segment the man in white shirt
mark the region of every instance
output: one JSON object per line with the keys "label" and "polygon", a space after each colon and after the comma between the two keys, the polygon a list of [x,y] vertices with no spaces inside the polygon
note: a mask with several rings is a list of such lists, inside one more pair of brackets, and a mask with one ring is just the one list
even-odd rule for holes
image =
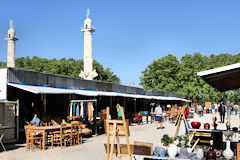
{"label": "man in white shirt", "polygon": [[[159,103],[155,109],[154,114],[155,114],[155,118],[156,128],[158,129],[162,129],[164,128],[162,125],[163,122],[162,109],[160,105]],[[157,128],[158,124],[160,124],[160,127],[158,128],[158,126]]]}

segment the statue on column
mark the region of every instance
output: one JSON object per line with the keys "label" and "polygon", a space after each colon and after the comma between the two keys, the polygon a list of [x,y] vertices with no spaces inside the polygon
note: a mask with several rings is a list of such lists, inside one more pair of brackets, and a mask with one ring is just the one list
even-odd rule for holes
{"label": "statue on column", "polygon": [[14,28],[13,21],[14,20],[10,20],[10,28],[14,29],[12,28]]}
{"label": "statue on column", "polygon": [[90,13],[90,9],[89,8],[87,10],[86,17],[88,20]]}

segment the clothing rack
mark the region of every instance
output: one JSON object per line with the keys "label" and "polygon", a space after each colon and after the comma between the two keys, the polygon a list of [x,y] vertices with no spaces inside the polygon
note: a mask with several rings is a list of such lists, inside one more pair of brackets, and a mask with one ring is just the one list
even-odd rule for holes
{"label": "clothing rack", "polygon": [[[70,103],[74,103],[87,102],[93,102],[94,113],[93,114],[93,124],[94,122],[93,127],[94,128],[95,128],[94,134],[96,135],[97,133],[97,119],[96,119],[98,111],[97,113],[97,99],[91,99],[89,100],[70,100]],[[72,117],[68,117],[69,119],[80,118],[82,117],[80,116],[76,116]]]}
{"label": "clothing rack", "polygon": [[74,103],[81,102],[97,102],[97,99],[92,99],[90,100],[71,100],[70,102]]}

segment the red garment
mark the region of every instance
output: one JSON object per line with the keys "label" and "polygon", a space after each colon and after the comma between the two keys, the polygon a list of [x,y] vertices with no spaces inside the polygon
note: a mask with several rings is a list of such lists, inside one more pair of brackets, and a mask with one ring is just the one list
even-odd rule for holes
{"label": "red garment", "polygon": [[176,105],[174,107],[176,110],[178,106]]}
{"label": "red garment", "polygon": [[190,107],[186,106],[184,112],[184,116],[188,118],[190,111],[189,113],[189,108]]}

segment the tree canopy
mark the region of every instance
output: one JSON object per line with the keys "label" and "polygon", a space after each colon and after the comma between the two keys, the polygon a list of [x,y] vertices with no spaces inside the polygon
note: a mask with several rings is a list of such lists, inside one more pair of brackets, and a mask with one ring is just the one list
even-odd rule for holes
{"label": "tree canopy", "polygon": [[[48,73],[61,75],[79,78],[79,74],[82,69],[83,71],[83,60],[76,60],[72,58],[67,59],[63,58],[59,60],[55,59],[56,58],[50,59],[42,58],[35,56],[31,58],[27,57],[16,58],[16,68],[19,68],[31,70]],[[95,60],[93,62],[93,68],[97,70],[98,75],[94,80],[109,82],[111,82],[119,84],[120,83],[120,79],[112,72],[110,68],[103,69],[105,68],[99,63]],[[0,68],[2,67],[6,67],[6,63],[2,62],[0,62]]]}
{"label": "tree canopy", "polygon": [[[169,91],[179,93],[183,95],[188,99],[193,101],[204,102],[206,101],[219,102],[223,101],[223,94],[210,86],[202,80],[197,76],[197,72],[198,72],[223,66],[240,62],[240,54],[233,55],[225,53],[217,55],[212,54],[209,56],[204,56],[199,53],[194,53],[193,55],[187,54],[180,59],[182,60],[178,60],[177,57],[170,54],[157,60],[153,60],[153,62],[146,67],[144,71],[142,71],[143,76],[140,78],[141,84],[144,88],[151,89],[155,89],[165,91]],[[229,91],[225,92],[228,100],[233,101],[237,104],[239,102],[240,90]]]}

